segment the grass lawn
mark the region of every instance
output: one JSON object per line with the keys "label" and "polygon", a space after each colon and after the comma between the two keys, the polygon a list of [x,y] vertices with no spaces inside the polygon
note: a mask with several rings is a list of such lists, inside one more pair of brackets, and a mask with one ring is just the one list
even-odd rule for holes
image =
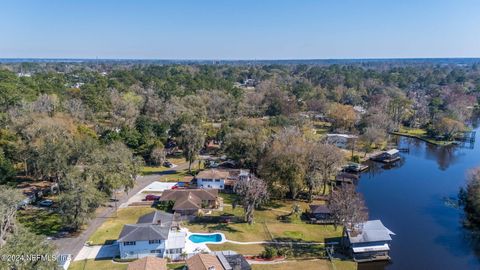
{"label": "grass lawn", "polygon": [[[325,270],[329,270],[333,269],[330,262],[326,260],[312,260],[310,261],[294,261],[276,264],[256,264],[252,265],[252,270],[292,270],[303,269],[307,270],[310,269]],[[334,261],[335,266],[337,270],[357,270],[357,264],[353,262]]]}
{"label": "grass lawn", "polygon": [[[111,260],[96,260],[91,259],[87,260],[76,261],[72,262],[69,267],[69,270],[86,270],[90,269],[101,270],[126,270],[128,267],[128,263],[123,263],[115,262]],[[168,269],[172,269],[179,270],[184,268],[184,264],[180,263],[171,264],[167,264]]]}
{"label": "grass lawn", "polygon": [[89,269],[102,270],[126,270],[128,267],[128,263],[120,263],[114,262],[111,260],[100,260],[88,259],[90,260],[73,261],[70,265],[68,269],[71,270],[85,270]]}
{"label": "grass lawn", "polygon": [[261,253],[265,249],[265,245],[260,244],[242,245],[235,244],[226,242],[228,243],[220,244],[215,244],[207,245],[210,250],[214,251],[231,250],[241,254],[248,255],[257,255]]}
{"label": "grass lawn", "polygon": [[124,224],[132,224],[136,223],[139,217],[154,211],[156,209],[149,207],[128,207],[126,208],[122,208],[117,211],[117,217],[113,217],[107,218],[103,224],[90,236],[89,240],[91,244],[98,245],[104,244],[109,241],[118,239],[118,235],[119,236]]}
{"label": "grass lawn", "polygon": [[[270,241],[274,240],[283,241],[326,242],[331,238],[336,238],[342,236],[342,227],[335,230],[333,226],[329,225],[324,225],[308,224],[296,217],[291,219],[287,222],[278,219],[282,216],[288,215],[294,203],[298,203],[304,211],[308,204],[305,202],[284,201],[270,204],[268,209],[255,211],[255,222],[252,226],[245,223],[235,223],[225,224],[202,222],[204,223],[194,223],[184,224],[193,232],[220,232],[224,233],[227,239],[242,242]],[[230,206],[225,205],[223,213],[235,216],[241,218],[243,215],[243,209],[238,207],[234,209]],[[249,250],[249,247],[235,247],[231,249],[244,253],[239,250]],[[259,244],[255,251],[263,250]],[[219,245],[210,245],[214,248]],[[258,252],[253,253],[258,255]]]}
{"label": "grass lawn", "polygon": [[18,221],[33,232],[40,235],[52,236],[56,234],[63,228],[62,223],[61,216],[57,213],[53,211],[46,209],[39,209],[33,208],[29,209],[18,211]]}
{"label": "grass lawn", "polygon": [[453,142],[447,141],[437,140],[428,136],[426,130],[418,128],[412,128],[402,127],[396,132],[392,132],[392,134],[394,134],[404,136],[417,138],[421,140],[425,141],[429,143],[442,146],[449,145]]}

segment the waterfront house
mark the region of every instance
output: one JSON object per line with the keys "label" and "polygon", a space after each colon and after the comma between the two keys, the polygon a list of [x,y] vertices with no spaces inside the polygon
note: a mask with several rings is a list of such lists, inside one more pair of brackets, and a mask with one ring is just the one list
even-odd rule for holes
{"label": "waterfront house", "polygon": [[331,144],[337,146],[338,148],[347,149],[357,138],[358,140],[358,136],[346,134],[327,134],[326,142],[329,144]]}
{"label": "waterfront house", "polygon": [[177,223],[173,214],[166,213],[161,211],[156,211],[140,217],[136,224],[128,224],[124,226],[117,241],[119,246],[120,254],[120,258],[125,259],[142,258],[148,256],[154,256],[164,258],[168,258],[176,260],[181,258],[185,248],[185,242],[186,236],[185,232],[180,231]]}
{"label": "waterfront house", "polygon": [[159,200],[159,202],[164,203],[173,203],[172,209],[174,212],[184,216],[190,216],[199,214],[200,212],[204,212],[215,209],[219,208],[219,204],[218,189],[173,189],[171,190],[165,190]]}
{"label": "waterfront house", "polygon": [[129,263],[128,266],[127,270],[167,270],[167,262],[165,259],[156,257],[148,256],[141,259],[139,259]]}
{"label": "waterfront house", "polygon": [[395,235],[394,233],[384,226],[380,220],[373,220],[353,225],[349,230],[347,225],[344,229],[344,235],[347,235],[342,240],[344,246],[349,250],[350,254],[355,261],[360,262],[383,260],[390,260],[389,252],[391,247],[389,245],[392,240],[391,235]]}
{"label": "waterfront house", "polygon": [[219,251],[206,254],[198,254],[191,257],[186,260],[186,269],[191,270],[251,270],[251,267],[243,256],[232,251]]}

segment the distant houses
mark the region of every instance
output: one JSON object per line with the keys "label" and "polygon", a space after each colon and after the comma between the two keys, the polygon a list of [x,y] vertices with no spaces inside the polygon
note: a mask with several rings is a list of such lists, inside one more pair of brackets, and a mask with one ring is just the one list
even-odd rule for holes
{"label": "distant houses", "polygon": [[339,148],[345,149],[349,148],[352,143],[359,138],[355,135],[343,134],[327,134],[326,143],[334,145]]}
{"label": "distant houses", "polygon": [[169,258],[175,260],[181,259],[183,253],[185,248],[186,234],[185,232],[180,231],[175,219],[174,215],[160,211],[155,212],[142,216],[136,224],[128,224],[124,226],[117,241],[119,246],[120,256],[123,259],[142,258],[148,256],[155,256],[163,258]]}
{"label": "distant houses", "polygon": [[250,179],[251,175],[248,170],[240,169],[208,169],[200,172],[195,176],[192,186],[202,189],[213,189],[222,190],[228,192],[232,192],[236,182],[239,181],[247,181]]}
{"label": "distant houses", "polygon": [[391,247],[389,245],[392,240],[391,235],[395,235],[394,233],[384,226],[380,220],[373,220],[353,225],[353,229],[344,228],[345,237],[343,239],[343,244],[349,251],[354,260],[358,262],[362,262],[382,260],[390,260],[389,252]]}

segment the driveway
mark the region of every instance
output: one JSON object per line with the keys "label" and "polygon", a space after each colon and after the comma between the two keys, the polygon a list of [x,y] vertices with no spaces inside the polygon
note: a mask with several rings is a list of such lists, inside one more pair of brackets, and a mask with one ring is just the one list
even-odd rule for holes
{"label": "driveway", "polygon": [[[115,211],[115,204],[111,202],[98,211],[96,217],[88,222],[86,225],[86,229],[82,231],[76,236],[68,236],[51,240],[57,247],[60,254],[71,254],[73,258],[75,258],[91,235],[102,225],[104,221],[112,215]],[[118,200],[117,205],[121,205],[127,202],[132,196],[152,183],[152,182],[159,181],[165,178],[165,175],[159,174],[154,174],[146,176],[140,176],[137,178],[135,186],[130,190],[128,194],[124,193],[121,193],[116,196]],[[178,164],[178,166],[172,170],[182,170],[188,168],[188,163]]]}
{"label": "driveway", "polygon": [[118,244],[114,244],[112,245],[103,245],[89,246],[85,246],[83,247],[75,258],[74,261],[76,261],[88,259],[99,259],[112,258],[116,257],[120,255],[119,252]]}

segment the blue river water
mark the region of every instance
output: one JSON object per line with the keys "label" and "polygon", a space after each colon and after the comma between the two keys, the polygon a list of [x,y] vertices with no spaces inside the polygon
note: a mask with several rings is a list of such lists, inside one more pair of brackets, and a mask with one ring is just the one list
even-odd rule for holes
{"label": "blue river water", "polygon": [[472,236],[471,232],[462,226],[463,210],[456,205],[459,189],[465,184],[466,174],[469,169],[480,165],[480,129],[477,128],[476,143],[473,148],[469,145],[450,147],[437,147],[415,139],[405,138],[398,138],[399,147],[411,149],[409,153],[402,153],[402,160],[394,166],[388,166],[373,162],[370,170],[362,175],[358,184],[358,191],[364,195],[369,212],[369,219],[381,219],[385,226],[395,233],[391,246],[392,263],[368,263],[359,265],[359,270],[385,270],[474,269],[480,269],[480,244]]}

